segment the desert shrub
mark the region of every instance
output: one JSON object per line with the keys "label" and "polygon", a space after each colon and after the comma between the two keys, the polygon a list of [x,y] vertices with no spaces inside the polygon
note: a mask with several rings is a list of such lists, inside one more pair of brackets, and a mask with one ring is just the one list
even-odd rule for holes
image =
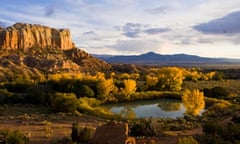
{"label": "desert shrub", "polygon": [[31,86],[31,83],[25,82],[14,82],[10,83],[6,83],[4,86],[9,92],[20,93],[26,93],[28,88]]}
{"label": "desert shrub", "polygon": [[0,104],[5,104],[9,102],[9,97],[13,96],[12,95],[12,93],[11,93],[6,89],[0,89]]}
{"label": "desert shrub", "polygon": [[51,92],[51,89],[49,85],[35,85],[31,86],[27,91],[27,94],[25,98],[25,102],[32,104],[35,104],[46,105],[50,104],[50,98],[49,96]]}
{"label": "desert shrub", "polygon": [[230,96],[230,92],[225,89],[225,88],[217,86],[218,87],[215,87],[211,89],[204,89],[203,92],[204,90],[204,95],[208,97],[217,98],[228,98]]}
{"label": "desert shrub", "polygon": [[[205,134],[204,136],[203,134],[204,143],[207,144],[227,144],[223,139],[222,138],[222,137],[216,134],[217,135],[209,135]],[[231,143],[227,143],[229,144],[233,144]]]}
{"label": "desert shrub", "polygon": [[240,134],[240,125],[235,123],[230,122],[226,124],[220,124],[215,121],[208,121],[210,122],[206,122],[203,126],[203,131],[205,134],[206,135],[205,140],[207,143],[211,143],[215,142],[220,143],[233,143],[240,140],[239,136]]}
{"label": "desert shrub", "polygon": [[94,130],[86,127],[82,128],[84,127],[81,127],[79,123],[73,123],[72,127],[72,131],[71,136],[73,142],[76,142],[82,144],[86,144],[90,143],[93,136]]}
{"label": "desert shrub", "polygon": [[82,108],[95,107],[101,104],[101,101],[100,101],[95,98],[91,98],[83,97],[84,98],[80,98],[79,101],[79,107]]}
{"label": "desert shrub", "polygon": [[78,95],[77,94],[77,98],[82,97],[94,97],[95,93],[94,92],[89,86],[85,85],[81,85],[79,88],[79,92],[80,91]]}
{"label": "desert shrub", "polygon": [[119,116],[112,114],[109,110],[105,108],[100,106],[101,102],[102,101],[100,101],[95,98],[91,98],[83,97],[85,98],[80,98],[79,100],[78,111],[82,113],[89,114],[97,116],[99,116],[107,118],[119,118]]}
{"label": "desert shrub", "polygon": [[236,123],[239,123],[240,125],[240,115],[235,115],[232,117],[232,121]]}
{"label": "desert shrub", "polygon": [[12,95],[7,98],[8,103],[15,104],[24,104],[25,103],[25,99],[26,95],[25,93],[13,93]]}
{"label": "desert shrub", "polygon": [[54,141],[53,144],[77,144],[77,142],[73,142],[71,138],[67,137],[64,137],[59,140]]}
{"label": "desert shrub", "polygon": [[210,110],[216,110],[216,111],[227,108],[232,104],[225,102],[218,102],[220,103],[216,103],[212,105],[209,109]]}
{"label": "desert shrub", "polygon": [[77,110],[78,104],[78,99],[77,99],[75,94],[73,93],[55,93],[53,96],[53,98],[51,103],[52,109],[56,112],[73,112]]}
{"label": "desert shrub", "polygon": [[132,123],[130,127],[130,135],[133,136],[157,136],[156,132],[154,128],[151,124],[151,121],[149,120],[141,120],[138,122]]}
{"label": "desert shrub", "polygon": [[177,99],[181,99],[182,94],[179,92],[162,91],[161,91],[148,91],[144,92],[136,92],[132,94],[131,95],[131,99],[129,100],[142,100],[153,99],[164,98]]}
{"label": "desert shrub", "polygon": [[206,122],[203,126],[203,132],[207,134],[213,134],[219,131],[220,131],[220,125],[214,120]]}
{"label": "desert shrub", "polygon": [[227,106],[225,107],[231,106],[231,103],[230,102],[226,100],[213,98],[205,97],[206,107],[210,107],[214,105],[214,104],[221,103],[223,103],[221,104]]}
{"label": "desert shrub", "polygon": [[177,142],[177,144],[199,144],[198,141],[197,141],[191,136],[187,137],[180,137]]}
{"label": "desert shrub", "polygon": [[215,72],[215,75],[213,76],[213,80],[218,80],[219,81],[224,79],[224,73],[220,72]]}
{"label": "desert shrub", "polygon": [[29,142],[29,138],[27,137],[19,131],[15,130],[16,131],[5,130],[1,130],[0,133],[0,137],[4,138],[3,139],[2,143],[7,144],[28,144]]}

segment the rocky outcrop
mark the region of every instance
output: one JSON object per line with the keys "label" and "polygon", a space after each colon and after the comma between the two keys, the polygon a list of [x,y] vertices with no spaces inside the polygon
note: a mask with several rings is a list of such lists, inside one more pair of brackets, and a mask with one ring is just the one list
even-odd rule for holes
{"label": "rocky outcrop", "polygon": [[48,28],[50,27],[34,24],[29,24],[17,23],[12,26],[5,28],[0,28],[0,49],[20,49],[26,51],[30,48],[34,47],[45,48],[51,48],[65,50],[71,49],[75,46],[74,45],[71,38],[70,31],[67,29],[60,29]]}
{"label": "rocky outcrop", "polygon": [[71,39],[69,30],[65,29],[60,29],[60,30],[40,25],[32,24],[26,24],[18,23],[6,28],[0,28],[0,81],[9,80],[16,80],[16,75],[28,79],[34,78],[35,80],[40,79],[50,73],[83,73],[92,73],[109,71],[111,67],[109,64],[92,56],[86,52],[80,49],[75,47]]}
{"label": "rocky outcrop", "polygon": [[135,138],[131,137],[128,136],[128,124],[126,123],[120,123],[113,121],[107,123],[106,124],[101,126],[96,129],[96,132],[93,138],[93,143],[96,144],[135,144]]}

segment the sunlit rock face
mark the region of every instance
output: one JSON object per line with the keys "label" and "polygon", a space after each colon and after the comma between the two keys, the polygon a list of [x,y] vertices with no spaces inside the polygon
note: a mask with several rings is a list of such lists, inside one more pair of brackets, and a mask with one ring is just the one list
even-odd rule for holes
{"label": "sunlit rock face", "polygon": [[6,28],[0,28],[0,49],[21,49],[25,51],[28,49],[36,46],[42,48],[54,48],[63,50],[67,50],[71,49],[75,46],[74,45],[72,41],[70,31],[67,29],[56,29],[41,25],[35,24],[31,24],[17,23],[13,25]]}
{"label": "sunlit rock face", "polygon": [[115,121],[111,121],[107,123],[106,124],[101,126],[96,129],[96,132],[93,138],[93,143],[96,144],[136,144],[135,139],[136,138],[130,137],[128,135],[128,124],[126,123],[120,123]]}

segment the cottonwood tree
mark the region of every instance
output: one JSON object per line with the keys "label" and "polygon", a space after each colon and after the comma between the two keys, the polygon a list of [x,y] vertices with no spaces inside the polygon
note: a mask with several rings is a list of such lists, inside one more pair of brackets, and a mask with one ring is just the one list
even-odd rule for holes
{"label": "cottonwood tree", "polygon": [[125,87],[121,89],[121,91],[123,94],[125,98],[125,99],[129,100],[130,99],[130,95],[136,91],[136,81],[131,79],[125,79],[124,81],[123,79],[124,86]]}
{"label": "cottonwood tree", "polygon": [[198,115],[200,112],[205,106],[204,96],[203,92],[200,92],[200,91],[196,89],[191,91],[189,90],[185,90],[183,96],[182,95],[182,100],[183,104],[186,109],[186,114],[194,115]]}
{"label": "cottonwood tree", "polygon": [[148,90],[154,90],[156,85],[157,85],[158,81],[158,77],[156,76],[151,75],[147,75],[146,78],[146,86]]}
{"label": "cottonwood tree", "polygon": [[112,78],[108,79],[103,79],[97,83],[97,93],[98,93],[97,95],[98,99],[105,101],[110,101],[114,100],[113,93],[116,89],[116,87],[115,86]]}
{"label": "cottonwood tree", "polygon": [[183,77],[182,70],[178,68],[174,67],[165,67],[167,68],[162,68],[159,72],[158,76],[159,78],[158,84],[162,91],[163,90],[177,91],[181,90],[181,86],[183,82]]}

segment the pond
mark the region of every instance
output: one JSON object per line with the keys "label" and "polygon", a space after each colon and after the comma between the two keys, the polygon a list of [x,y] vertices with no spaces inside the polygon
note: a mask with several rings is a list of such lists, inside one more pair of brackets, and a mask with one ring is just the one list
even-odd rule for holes
{"label": "pond", "polygon": [[151,117],[156,118],[172,118],[183,117],[186,110],[181,100],[165,99],[158,99],[160,100],[156,100],[146,101],[136,102],[117,104],[105,105],[104,107],[110,110],[112,113],[119,114],[123,117],[128,119],[135,118],[147,118]]}

